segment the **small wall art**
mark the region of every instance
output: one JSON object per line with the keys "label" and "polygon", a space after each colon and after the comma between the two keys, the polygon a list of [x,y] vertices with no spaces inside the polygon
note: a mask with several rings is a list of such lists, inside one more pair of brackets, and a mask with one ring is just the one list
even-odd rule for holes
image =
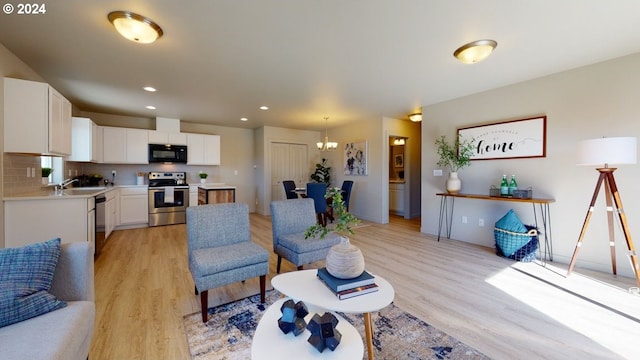
{"label": "small wall art", "polygon": [[457,129],[461,141],[473,139],[475,148],[471,160],[509,159],[514,158],[523,158],[546,157],[546,116],[540,116],[540,117],[521,119]]}
{"label": "small wall art", "polygon": [[395,155],[394,156],[394,167],[398,168],[402,168],[404,167],[403,154],[397,154]]}
{"label": "small wall art", "polygon": [[344,167],[344,175],[355,175],[362,176],[367,175],[367,141],[350,142],[345,144],[344,149],[345,160]]}

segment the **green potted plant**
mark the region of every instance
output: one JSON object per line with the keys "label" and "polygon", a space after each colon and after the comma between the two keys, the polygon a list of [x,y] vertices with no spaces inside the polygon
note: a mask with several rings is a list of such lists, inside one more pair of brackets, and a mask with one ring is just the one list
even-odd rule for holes
{"label": "green potted plant", "polygon": [[329,251],[326,258],[325,263],[328,272],[335,277],[345,279],[354,278],[361,275],[364,270],[364,258],[360,249],[350,243],[347,236],[354,234],[353,227],[359,224],[360,220],[346,210],[346,206],[342,196],[342,190],[338,187],[329,188],[325,196],[326,199],[331,199],[331,206],[333,211],[335,226],[331,228],[323,226],[320,224],[314,224],[305,231],[305,238],[314,237],[318,236],[323,239],[330,232],[336,232],[341,238],[341,243],[333,246]]}
{"label": "green potted plant", "polygon": [[327,159],[323,158],[321,163],[317,163],[314,172],[310,176],[311,181],[318,183],[324,183],[328,186],[330,185],[331,181],[330,173],[331,167],[327,165]]}
{"label": "green potted plant", "polygon": [[48,167],[42,167],[41,170],[41,175],[42,179],[41,180],[43,185],[48,185],[49,183],[49,177],[50,175],[53,171],[53,169]]}
{"label": "green potted plant", "polygon": [[206,180],[208,176],[208,174],[203,172],[200,172],[199,174],[200,180],[201,178],[200,182],[204,184],[205,182],[206,184]]}
{"label": "green potted plant", "polygon": [[461,188],[461,181],[458,175],[458,171],[470,165],[471,157],[474,153],[475,148],[474,143],[474,139],[468,140],[461,140],[459,134],[453,144],[449,143],[444,135],[437,139],[435,143],[437,147],[437,153],[439,157],[438,166],[444,167],[448,167],[450,171],[446,186],[448,192],[453,193],[459,192]]}

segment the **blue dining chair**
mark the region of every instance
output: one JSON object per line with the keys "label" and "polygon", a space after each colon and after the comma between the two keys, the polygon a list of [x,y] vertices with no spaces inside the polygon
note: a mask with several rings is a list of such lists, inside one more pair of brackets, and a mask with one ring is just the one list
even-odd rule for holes
{"label": "blue dining chair", "polygon": [[314,199],[315,210],[317,218],[319,224],[326,226],[326,222],[327,218],[326,216],[327,208],[327,201],[324,196],[325,196],[327,188],[326,184],[322,183],[307,183],[307,197]]}
{"label": "blue dining chair", "polygon": [[295,192],[296,186],[295,182],[292,180],[283,180],[282,183],[284,188],[285,194],[287,199],[296,199],[299,197],[298,196]]}
{"label": "blue dining chair", "polygon": [[353,185],[354,182],[350,180],[347,180],[343,181],[341,189],[342,189],[342,197],[345,204],[345,207],[348,213],[349,210],[350,198]]}

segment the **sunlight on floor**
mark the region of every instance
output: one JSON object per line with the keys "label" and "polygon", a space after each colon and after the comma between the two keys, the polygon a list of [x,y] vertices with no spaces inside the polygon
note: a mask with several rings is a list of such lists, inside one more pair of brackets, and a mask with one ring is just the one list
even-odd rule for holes
{"label": "sunlight on floor", "polygon": [[[578,294],[555,287],[543,281],[536,288],[526,287],[527,282],[518,280],[526,274],[513,274],[519,270],[511,268],[506,268],[485,281],[518,301],[517,306],[526,305],[537,312],[541,317],[545,316],[549,318],[550,325],[556,326],[561,325],[591,339],[602,346],[625,358],[637,358],[639,351],[637,340],[640,336],[640,324],[632,319],[619,314],[596,302],[582,298]],[[570,342],[570,339],[558,339],[560,343]],[[531,311],[524,308],[523,306],[523,311]],[[574,273],[575,277],[580,276]]]}

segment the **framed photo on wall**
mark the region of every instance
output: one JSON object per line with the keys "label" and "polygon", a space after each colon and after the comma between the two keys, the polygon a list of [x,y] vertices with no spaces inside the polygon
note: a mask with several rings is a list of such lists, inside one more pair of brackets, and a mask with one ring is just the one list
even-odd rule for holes
{"label": "framed photo on wall", "polygon": [[344,149],[345,162],[344,165],[344,175],[352,175],[363,176],[367,175],[367,141],[350,142],[345,144]]}
{"label": "framed photo on wall", "polygon": [[403,168],[404,166],[403,158],[403,154],[398,154],[394,155],[394,167],[399,168]]}
{"label": "framed photo on wall", "polygon": [[479,160],[502,159],[525,158],[546,157],[546,116],[508,121],[457,129],[460,137],[460,141],[469,140],[474,139],[474,153],[470,160]]}

